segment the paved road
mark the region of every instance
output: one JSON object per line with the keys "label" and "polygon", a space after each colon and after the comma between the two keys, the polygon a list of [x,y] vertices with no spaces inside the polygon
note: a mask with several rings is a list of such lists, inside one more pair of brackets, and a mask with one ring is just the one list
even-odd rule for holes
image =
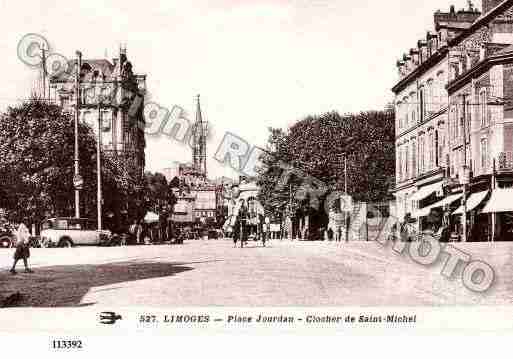
{"label": "paved road", "polygon": [[467,252],[494,265],[498,276],[496,285],[485,295],[472,293],[464,287],[458,276],[452,281],[440,276],[441,264],[426,268],[412,262],[409,257],[396,255],[390,248],[384,248],[373,242],[353,243],[273,241],[266,249],[252,242],[248,248],[234,248],[229,240],[213,241],[189,241],[180,246],[159,245],[100,248],[84,247],[65,249],[33,249],[31,261],[35,270],[34,274],[24,274],[20,263],[20,274],[13,276],[7,272],[14,250],[0,250],[0,298],[19,290],[23,295],[22,306],[86,306],[90,305],[199,306],[219,305],[234,306],[284,306],[399,305],[509,304],[513,301],[512,266],[513,245],[508,243],[486,244],[466,244]]}

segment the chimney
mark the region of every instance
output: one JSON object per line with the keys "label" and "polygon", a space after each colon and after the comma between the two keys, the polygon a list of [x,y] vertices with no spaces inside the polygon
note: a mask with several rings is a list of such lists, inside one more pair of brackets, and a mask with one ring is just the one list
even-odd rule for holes
{"label": "chimney", "polygon": [[121,44],[119,50],[119,60],[120,66],[123,66],[127,59],[127,55],[126,46],[127,45]]}
{"label": "chimney", "polygon": [[482,11],[483,15],[487,13],[504,1],[505,0],[482,0]]}
{"label": "chimney", "polygon": [[420,64],[420,60],[419,51],[418,49],[414,49],[412,48],[409,53],[412,58],[414,65],[416,65],[416,66]]}

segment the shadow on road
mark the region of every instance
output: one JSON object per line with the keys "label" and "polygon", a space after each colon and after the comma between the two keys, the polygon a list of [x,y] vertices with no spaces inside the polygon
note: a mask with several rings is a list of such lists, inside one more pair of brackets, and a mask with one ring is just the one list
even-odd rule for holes
{"label": "shadow on road", "polygon": [[[194,269],[191,265],[206,262],[194,262],[190,263],[172,262],[165,263],[158,262],[125,261],[106,264],[92,265],[73,265],[38,267],[33,274],[20,273],[14,276],[7,272],[0,273],[0,300],[18,292],[21,294],[21,300],[13,306],[53,307],[62,306],[84,306],[90,303],[81,304],[81,300],[91,288],[140,280],[173,276]],[[103,288],[98,290],[103,291],[119,289],[124,286],[118,286],[111,288]]]}

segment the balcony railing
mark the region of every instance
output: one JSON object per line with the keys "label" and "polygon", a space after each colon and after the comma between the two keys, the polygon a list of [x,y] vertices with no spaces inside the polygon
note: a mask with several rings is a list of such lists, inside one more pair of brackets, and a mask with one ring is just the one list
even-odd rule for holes
{"label": "balcony railing", "polygon": [[500,171],[513,171],[513,151],[508,151],[506,152],[501,152],[498,159],[497,168]]}

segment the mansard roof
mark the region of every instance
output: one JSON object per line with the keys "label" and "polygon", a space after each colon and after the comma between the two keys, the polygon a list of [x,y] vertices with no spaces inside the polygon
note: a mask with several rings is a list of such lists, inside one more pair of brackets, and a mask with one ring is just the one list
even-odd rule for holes
{"label": "mansard roof", "polygon": [[470,82],[472,78],[474,78],[487,71],[493,66],[495,65],[507,63],[513,63],[513,45],[511,45],[495,53],[489,57],[482,61],[454,80],[450,81],[446,87],[450,95]]}
{"label": "mansard roof", "polygon": [[509,7],[513,6],[513,0],[505,0],[488,12],[482,15],[467,29],[453,39],[449,41],[449,45],[455,45],[459,43],[467,37],[473,33],[481,27],[489,23],[503,11]]}
{"label": "mansard roof", "polygon": [[[83,74],[81,80],[86,82],[93,80],[97,75],[101,79],[107,80],[111,80],[115,77],[116,71],[117,66],[113,64],[107,59],[83,59],[81,73]],[[68,61],[68,72],[62,72],[57,75],[52,77],[52,82],[67,82],[74,80],[77,69],[77,61],[76,59]]]}

